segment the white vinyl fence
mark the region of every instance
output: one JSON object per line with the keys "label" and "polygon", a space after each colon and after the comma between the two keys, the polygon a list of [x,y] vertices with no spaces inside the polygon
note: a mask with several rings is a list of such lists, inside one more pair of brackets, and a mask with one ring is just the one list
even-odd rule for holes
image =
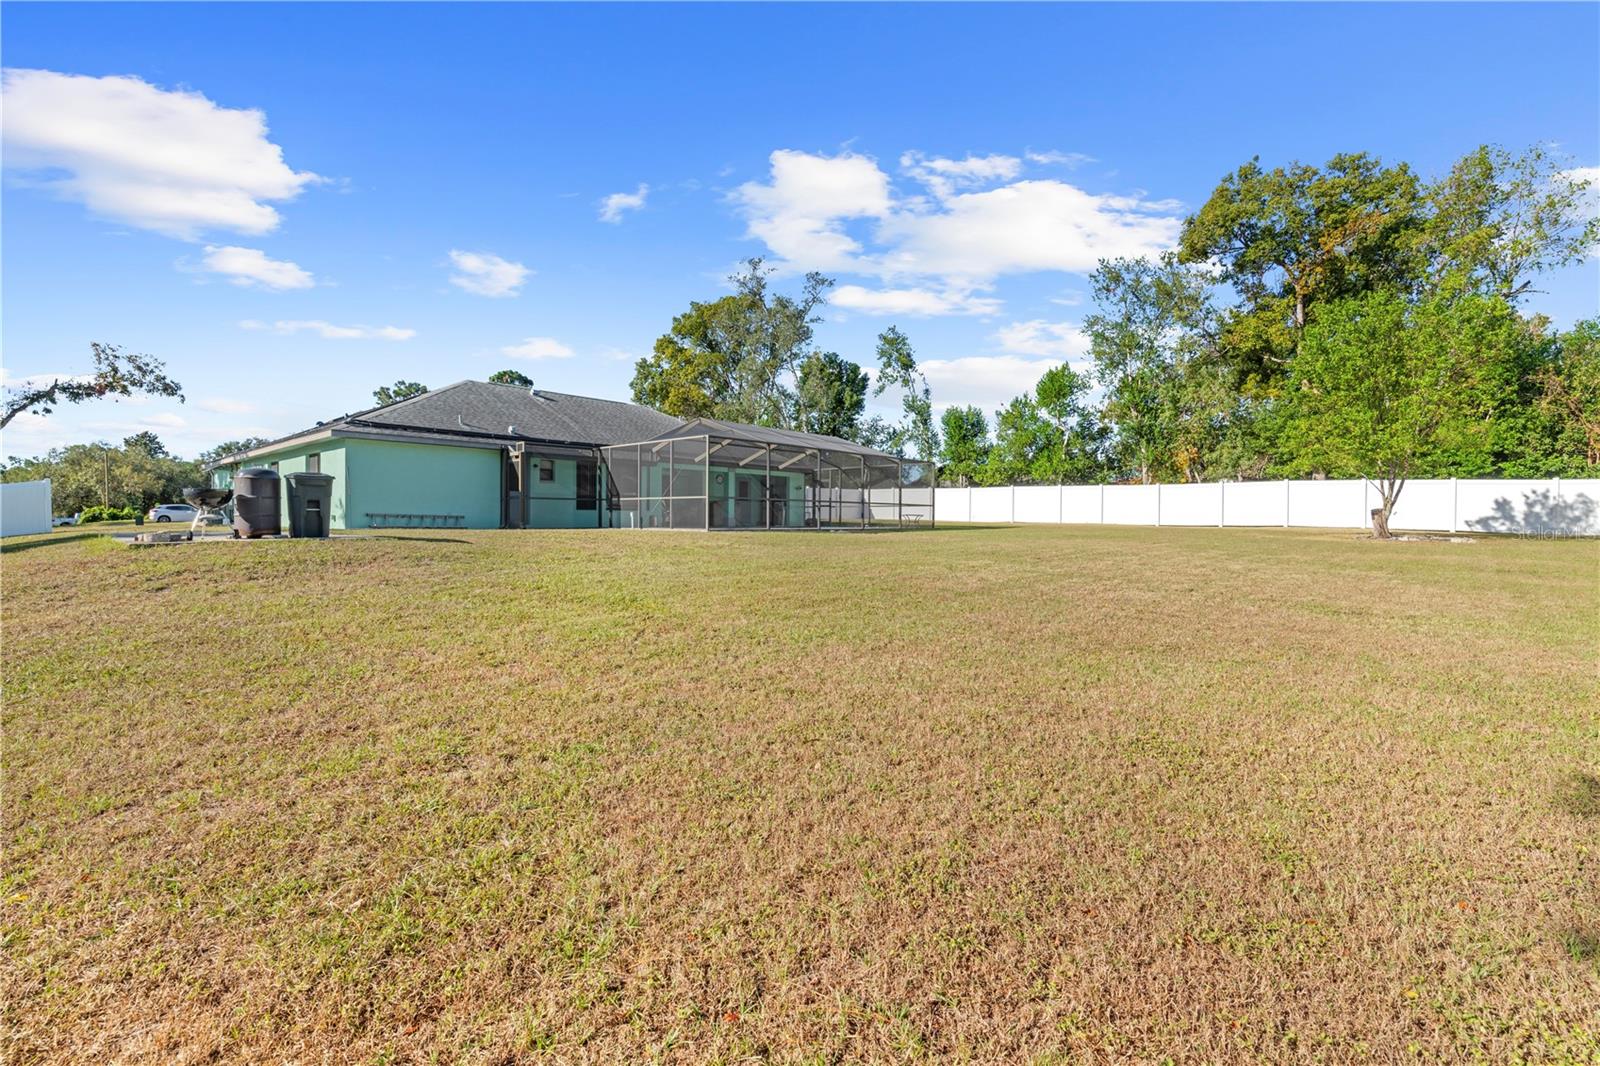
{"label": "white vinyl fence", "polygon": [[[1370,511],[1382,504],[1377,488],[1365,480],[1305,480],[1159,485],[1023,486],[936,489],[936,514],[938,522],[1160,525],[1165,526],[1268,526],[1370,529]],[[1555,479],[1518,480],[1486,479],[1409,480],[1403,488],[1389,525],[1397,530],[1512,533],[1546,535],[1600,535],[1600,479]]]}
{"label": "white vinyl fence", "polygon": [[47,532],[52,529],[52,506],[51,481],[46,480],[0,484],[0,537]]}

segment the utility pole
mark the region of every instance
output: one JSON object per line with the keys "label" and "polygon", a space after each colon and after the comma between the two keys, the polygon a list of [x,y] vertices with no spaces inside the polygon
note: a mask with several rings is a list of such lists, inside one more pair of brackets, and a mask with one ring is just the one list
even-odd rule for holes
{"label": "utility pole", "polygon": [[104,468],[103,479],[103,506],[109,508],[109,479],[110,451],[108,445],[102,444],[103,452]]}

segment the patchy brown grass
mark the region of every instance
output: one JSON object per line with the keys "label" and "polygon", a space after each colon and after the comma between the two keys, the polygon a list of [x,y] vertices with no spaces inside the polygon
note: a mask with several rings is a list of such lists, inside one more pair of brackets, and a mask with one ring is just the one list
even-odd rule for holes
{"label": "patchy brown grass", "polygon": [[3,561],[5,1051],[9,1062],[767,1061],[1600,1061],[1600,551],[1593,542],[1374,543],[1338,533],[1094,528],[949,529],[905,535],[482,533],[128,549],[97,538],[10,544]]}

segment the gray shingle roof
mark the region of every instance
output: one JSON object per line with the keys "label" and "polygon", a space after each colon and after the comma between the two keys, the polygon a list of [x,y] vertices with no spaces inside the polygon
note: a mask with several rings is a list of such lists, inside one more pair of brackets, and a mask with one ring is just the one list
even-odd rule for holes
{"label": "gray shingle roof", "polygon": [[398,403],[348,416],[343,421],[352,425],[415,429],[600,445],[649,439],[679,424],[680,420],[640,405],[494,383],[462,381]]}
{"label": "gray shingle roof", "polygon": [[364,436],[388,434],[443,443],[531,441],[560,442],[583,446],[633,443],[702,434],[808,450],[815,449],[888,458],[889,454],[835,437],[701,418],[685,421],[637,404],[468,380],[443,387],[397,403],[345,415],[236,456],[222,457],[215,465],[223,465],[245,456],[268,454],[286,442],[318,432]]}

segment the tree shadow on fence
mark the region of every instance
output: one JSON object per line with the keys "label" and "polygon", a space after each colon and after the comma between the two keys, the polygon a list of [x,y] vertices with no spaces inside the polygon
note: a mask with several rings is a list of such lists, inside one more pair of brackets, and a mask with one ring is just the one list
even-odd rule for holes
{"label": "tree shadow on fence", "polygon": [[1465,525],[1467,529],[1479,532],[1500,533],[1583,535],[1600,532],[1595,501],[1585,495],[1568,498],[1556,497],[1550,489],[1524,493],[1520,515],[1514,502],[1505,496],[1496,500],[1491,514],[1467,520]]}

